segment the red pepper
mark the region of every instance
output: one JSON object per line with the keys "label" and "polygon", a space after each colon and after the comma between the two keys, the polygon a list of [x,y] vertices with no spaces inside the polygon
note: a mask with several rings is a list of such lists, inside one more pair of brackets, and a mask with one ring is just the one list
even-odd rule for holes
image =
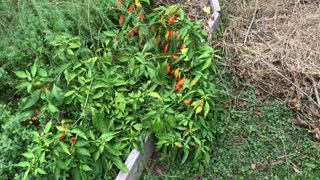
{"label": "red pepper", "polygon": [[134,11],[134,5],[130,5],[128,9],[128,12],[131,13]]}
{"label": "red pepper", "polygon": [[59,137],[59,141],[63,141],[64,140],[66,135],[64,134]]}
{"label": "red pepper", "polygon": [[75,137],[71,137],[69,141],[71,145],[75,145],[77,141],[77,138]]}
{"label": "red pepper", "polygon": [[144,21],[145,16],[144,13],[141,13],[139,17],[140,21]]}
{"label": "red pepper", "polygon": [[171,67],[169,63],[167,65],[167,75],[170,74],[171,70]]}
{"label": "red pepper", "polygon": [[175,87],[174,92],[181,91],[186,80],[186,78],[184,77],[181,79],[180,79]]}
{"label": "red pepper", "polygon": [[183,86],[177,85],[176,84],[174,91],[174,92],[181,91],[182,87]]}
{"label": "red pepper", "polygon": [[59,141],[63,141],[65,139],[66,135],[65,131],[63,131],[61,136],[59,137]]}

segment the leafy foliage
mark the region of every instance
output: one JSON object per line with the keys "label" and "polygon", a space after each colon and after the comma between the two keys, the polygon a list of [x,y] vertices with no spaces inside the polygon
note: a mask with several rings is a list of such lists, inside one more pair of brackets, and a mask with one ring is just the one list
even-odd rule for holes
{"label": "leafy foliage", "polygon": [[[27,150],[27,146],[31,144],[31,135],[29,130],[24,127],[20,122],[20,119],[12,115],[8,106],[0,104],[0,140],[1,138],[0,145],[1,150],[0,159],[0,174],[1,178],[6,179],[11,179],[15,176],[19,180],[19,175],[23,171],[14,165],[21,160],[21,154]],[[30,115],[26,114],[21,114],[19,116],[21,117]]]}
{"label": "leafy foliage", "polygon": [[[319,176],[319,155],[320,149],[309,134],[307,129],[296,126],[292,126],[292,120],[296,115],[282,102],[270,99],[270,101],[264,102],[260,102],[252,89],[243,88],[242,83],[233,75],[226,73],[222,73],[224,83],[231,92],[233,101],[226,103],[226,108],[225,119],[223,128],[225,132],[214,144],[211,160],[211,167],[202,173],[194,169],[192,164],[181,166],[176,162],[166,163],[162,162],[158,162],[156,168],[148,170],[143,179],[192,179],[196,178],[211,179],[309,179],[313,179]],[[236,84],[241,84],[241,91],[233,86]],[[159,176],[158,171],[162,172]]]}
{"label": "leafy foliage", "polygon": [[[17,67],[23,67],[14,71],[15,76],[20,79],[15,87],[22,96],[18,104],[17,121],[32,137],[32,143],[26,152],[22,153],[23,159],[15,166],[26,169],[22,178],[55,179],[106,179],[114,177],[119,170],[129,171],[123,162],[133,148],[143,150],[144,142],[140,140],[154,135],[157,139],[157,149],[165,160],[176,160],[181,162],[192,161],[198,170],[208,166],[212,149],[210,145],[219,131],[220,117],[222,111],[220,94],[215,83],[215,65],[211,62],[215,52],[205,41],[206,36],[201,30],[200,22],[192,22],[186,18],[183,11],[179,6],[163,7],[148,10],[148,1],[134,2],[110,1],[99,4],[99,8],[112,9],[112,13],[104,13],[101,18],[93,12],[92,20],[102,23],[98,30],[86,32],[86,26],[81,28],[81,34],[74,31],[63,31],[52,26],[43,26],[39,20],[39,26],[53,29],[40,36],[39,43],[31,45],[38,53],[28,62],[20,62]],[[37,15],[42,14],[42,3],[36,5]],[[71,29],[76,26],[67,24],[65,29]],[[26,6],[31,4],[21,3]]]}

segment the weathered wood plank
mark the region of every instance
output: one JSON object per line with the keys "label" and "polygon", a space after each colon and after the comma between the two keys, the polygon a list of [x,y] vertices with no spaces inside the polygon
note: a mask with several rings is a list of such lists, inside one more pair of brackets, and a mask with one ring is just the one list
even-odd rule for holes
{"label": "weathered wood plank", "polygon": [[219,24],[221,19],[221,12],[220,12],[221,10],[219,2],[219,0],[210,0],[210,4],[213,11],[213,12],[208,22],[209,27],[211,28],[211,32],[213,33],[215,31]]}
{"label": "weathered wood plank", "polygon": [[116,180],[138,180],[142,174],[145,168],[145,166],[147,162],[150,158],[153,152],[154,148],[154,141],[152,138],[148,138],[145,142],[145,154],[142,153],[135,149],[132,150],[127,159],[125,163],[127,166],[129,170],[129,173],[125,173],[121,171],[119,173],[117,177],[116,176]]}

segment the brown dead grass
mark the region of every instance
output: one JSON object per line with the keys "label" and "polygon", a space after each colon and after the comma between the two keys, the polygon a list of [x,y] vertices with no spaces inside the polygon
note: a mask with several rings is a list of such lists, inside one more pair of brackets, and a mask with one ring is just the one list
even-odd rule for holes
{"label": "brown dead grass", "polygon": [[250,87],[251,86],[259,87],[258,94],[267,98],[271,96],[275,96],[287,101],[290,106],[297,110],[313,117],[320,117],[320,100],[319,96],[320,88],[320,0],[252,0],[248,1],[230,1],[228,5],[230,11],[228,16],[229,24],[224,34],[223,47],[229,63],[233,64]]}

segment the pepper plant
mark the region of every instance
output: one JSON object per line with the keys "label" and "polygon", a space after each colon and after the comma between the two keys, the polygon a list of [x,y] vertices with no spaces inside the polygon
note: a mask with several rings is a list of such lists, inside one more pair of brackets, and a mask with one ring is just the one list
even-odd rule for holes
{"label": "pepper plant", "polygon": [[33,146],[29,151],[23,154],[25,160],[16,165],[25,168],[24,178],[81,179],[88,179],[95,178],[106,179],[114,177],[119,170],[128,172],[127,168],[123,162],[133,148],[143,151],[144,143],[143,139],[147,137],[153,137],[157,138],[156,149],[164,160],[173,160],[180,161],[182,165],[186,161],[195,163],[195,168],[202,169],[208,165],[211,152],[211,145],[215,139],[219,126],[221,103],[218,96],[220,95],[215,83],[215,66],[212,59],[218,57],[215,52],[206,41],[206,36],[201,29],[201,22],[192,22],[185,15],[180,6],[149,8],[149,0],[120,1],[110,1],[109,7],[114,10],[108,17],[113,21],[107,21],[109,28],[99,30],[99,36],[94,37],[95,41],[89,43],[85,40],[73,35],[64,33],[49,33],[44,40],[47,45],[45,56],[36,58],[31,67],[15,72],[21,81],[17,88],[24,94],[28,94],[20,102],[20,112],[29,113],[31,117],[24,119],[33,125],[35,130],[33,134],[34,139]]}

